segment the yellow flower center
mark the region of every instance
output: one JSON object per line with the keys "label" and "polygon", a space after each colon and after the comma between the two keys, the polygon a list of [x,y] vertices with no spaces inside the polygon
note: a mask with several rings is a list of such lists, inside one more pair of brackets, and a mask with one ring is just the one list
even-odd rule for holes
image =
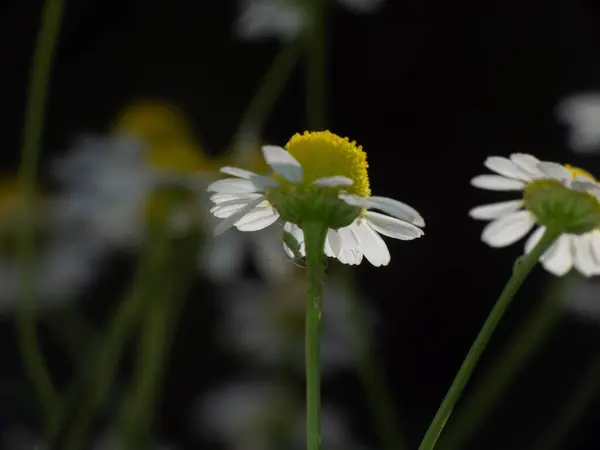
{"label": "yellow flower center", "polygon": [[[368,177],[366,155],[361,146],[347,138],[343,138],[328,131],[309,132],[307,131],[303,134],[296,134],[290,139],[285,148],[301,164],[304,174],[304,186],[309,187],[316,179],[335,176],[343,176],[353,180],[354,184],[344,188],[347,192],[363,197],[367,197],[371,194]],[[277,180],[285,184],[279,177]]]}
{"label": "yellow flower center", "polygon": [[571,173],[574,179],[578,176],[582,176],[587,178],[595,182],[596,182],[596,180],[594,176],[586,170],[566,164],[565,166]]}

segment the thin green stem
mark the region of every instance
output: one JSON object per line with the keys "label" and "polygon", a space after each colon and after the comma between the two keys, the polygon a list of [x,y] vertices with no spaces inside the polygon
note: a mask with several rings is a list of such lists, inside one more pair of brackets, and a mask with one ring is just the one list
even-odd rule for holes
{"label": "thin green stem", "polygon": [[532,317],[520,330],[484,377],[476,386],[452,420],[451,425],[441,439],[441,447],[445,450],[455,450],[462,449],[480,426],[486,419],[499,399],[505,394],[506,390],[522,368],[527,364],[531,357],[546,341],[558,323],[562,310],[554,296],[549,295],[537,308]]}
{"label": "thin green stem", "polygon": [[[168,241],[165,235],[151,237],[149,246],[144,251],[141,257],[137,273],[127,296],[120,304],[108,329],[108,333],[102,343],[95,361],[89,366],[84,366],[73,388],[73,392],[77,392],[81,389],[88,388],[78,399],[78,409],[70,435],[64,448],[72,450],[78,450],[83,447],[88,432],[112,385],[115,373],[124,350],[125,344],[130,337],[143,309],[147,296],[153,292],[147,287],[160,271],[161,262],[165,257],[168,247]],[[68,412],[66,406],[60,415],[60,421],[53,434],[56,435],[66,419]]]}
{"label": "thin green stem", "polygon": [[313,0],[311,3],[312,10],[311,19],[311,27],[306,36],[307,41],[306,46],[307,68],[307,110],[308,128],[312,130],[321,130],[326,127],[327,107],[327,77],[326,54],[326,26],[327,6],[325,1],[321,0]]}
{"label": "thin green stem", "polygon": [[302,225],[305,238],[306,258],[306,265],[308,280],[308,286],[306,302],[305,337],[306,383],[306,434],[307,450],[321,450],[321,409],[320,386],[320,328],[322,317],[322,294],[325,268],[323,260],[325,239],[327,232],[327,227],[320,223],[311,222]]}
{"label": "thin green stem", "polygon": [[239,125],[233,141],[232,147],[235,152],[243,152],[246,147],[245,141],[249,133],[251,136],[259,135],[263,126],[275,104],[276,101],[297,64],[300,55],[301,45],[300,41],[296,40],[285,43],[283,47],[275,58],[262,80],[259,88],[254,96],[251,100],[247,109]]}
{"label": "thin green stem", "polygon": [[33,303],[34,299],[33,267],[35,256],[33,206],[39,158],[46,107],[47,88],[62,18],[63,0],[47,0],[42,11],[41,25],[38,34],[31,68],[24,122],[23,145],[19,175],[23,191],[25,208],[20,229],[18,254],[21,283],[21,290],[19,306],[17,314],[17,331],[23,364],[40,402],[46,428],[51,420],[59,397],[55,389],[38,342],[36,322]]}
{"label": "thin green stem", "polygon": [[600,357],[597,357],[586,371],[583,376],[574,393],[570,397],[568,402],[561,410],[559,418],[552,425],[545,428],[545,432],[531,448],[533,450],[555,450],[561,448],[569,433],[577,423],[590,405],[597,397],[600,386]]}
{"label": "thin green stem", "polygon": [[538,243],[531,252],[521,258],[519,263],[515,267],[512,275],[478,335],[457,374],[448,392],[429,427],[420,445],[418,450],[429,450],[433,449],[444,427],[473,372],[479,359],[498,324],[511,303],[513,298],[527,276],[543,254],[558,237],[560,233],[548,228]]}

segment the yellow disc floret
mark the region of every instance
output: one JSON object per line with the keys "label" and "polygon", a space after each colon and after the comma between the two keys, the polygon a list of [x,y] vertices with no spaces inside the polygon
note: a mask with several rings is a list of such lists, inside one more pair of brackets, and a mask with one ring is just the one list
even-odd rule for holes
{"label": "yellow disc floret", "polygon": [[595,177],[590,173],[587,171],[583,169],[566,164],[565,166],[571,173],[574,179],[578,176],[582,176],[587,178],[593,181],[596,181]]}
{"label": "yellow disc floret", "polygon": [[354,184],[343,188],[349,193],[363,197],[367,197],[371,194],[368,177],[366,155],[361,146],[347,138],[343,138],[328,131],[306,132],[302,134],[295,134],[286,145],[286,150],[295,157],[302,167],[304,174],[304,185],[309,186],[316,180],[320,178],[336,176],[343,176],[353,180]]}

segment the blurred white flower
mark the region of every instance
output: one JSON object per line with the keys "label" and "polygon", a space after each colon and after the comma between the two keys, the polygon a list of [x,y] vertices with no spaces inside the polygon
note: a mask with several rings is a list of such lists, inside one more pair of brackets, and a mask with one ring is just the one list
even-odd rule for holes
{"label": "blurred white flower", "polygon": [[[224,344],[233,348],[254,363],[277,367],[287,366],[302,371],[304,366],[304,348],[305,280],[301,276],[289,278],[271,286],[247,280],[239,281],[223,290],[223,299],[219,301],[226,309],[224,323],[221,329],[221,338]],[[321,331],[321,370],[327,374],[335,371],[355,367],[358,357],[358,341],[360,335],[352,316],[349,288],[338,280],[331,279],[324,285],[323,300],[323,321]]]}
{"label": "blurred white flower", "polygon": [[[289,40],[296,38],[310,25],[310,0],[238,0],[240,12],[235,26],[236,32],[241,38],[249,40],[273,36],[280,39]],[[375,11],[385,0],[338,0],[340,4],[357,12],[364,13]]]}
{"label": "blurred white flower", "polygon": [[[74,149],[55,164],[53,175],[61,188],[54,202],[54,213],[63,225],[77,230],[100,247],[135,247],[143,241],[148,217],[148,205],[156,188],[170,186],[184,186],[183,175],[179,175],[168,169],[152,165],[147,148],[142,141],[124,134],[105,137],[88,137],[80,139]],[[171,231],[175,234],[185,232],[193,222],[196,208],[182,208],[172,211],[167,218]],[[204,178],[199,173],[196,177],[199,183]]]}
{"label": "blurred white flower", "polygon": [[561,101],[556,108],[557,117],[569,127],[568,144],[574,151],[584,153],[594,153],[600,151],[600,93],[590,92],[571,96]]}
{"label": "blurred white flower", "polygon": [[[240,274],[247,257],[252,261],[259,274],[269,281],[276,280],[287,276],[295,268],[281,248],[282,231],[280,227],[271,227],[254,233],[232,232],[225,236],[221,235],[210,238],[204,245],[199,254],[199,263],[201,271],[217,282],[229,282]],[[210,222],[216,222],[211,214]]]}
{"label": "blurred white flower", "polygon": [[[297,396],[286,386],[280,383],[251,381],[232,382],[232,383],[200,400],[192,422],[195,429],[201,430],[204,436],[223,443],[231,450],[267,450],[285,448],[292,450],[300,450],[305,448],[305,412],[302,398]],[[351,435],[338,411],[324,405],[322,412],[322,438],[323,448],[330,450],[350,450],[360,448]]]}
{"label": "blurred white flower", "polygon": [[596,322],[600,322],[600,280],[593,278],[586,278],[579,276],[574,276],[566,279],[564,285],[560,287],[560,296],[564,309],[575,317],[584,321]]}

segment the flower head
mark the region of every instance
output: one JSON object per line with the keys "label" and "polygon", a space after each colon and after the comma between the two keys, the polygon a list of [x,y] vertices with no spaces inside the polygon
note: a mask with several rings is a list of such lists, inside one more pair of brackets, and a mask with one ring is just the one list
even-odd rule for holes
{"label": "flower head", "polygon": [[[387,265],[391,259],[386,245],[379,234],[403,240],[411,240],[423,235],[424,220],[415,209],[399,201],[383,197],[371,196],[367,169],[366,156],[362,148],[355,143],[325,130],[292,136],[285,149],[277,146],[263,146],[264,158],[273,171],[273,176],[258,175],[252,172],[229,166],[223,167],[221,171],[234,177],[213,182],[207,189],[213,193],[211,200],[215,205],[210,211],[217,217],[224,219],[215,230],[215,234],[220,234],[233,226],[242,231],[254,231],[268,227],[281,218],[285,222],[284,229],[294,237],[299,245],[300,252],[304,254],[302,224],[308,222],[320,222],[329,228],[325,245],[325,253],[347,264],[359,264],[364,256],[375,266]],[[368,211],[378,209],[390,215]],[[288,254],[292,251],[284,245]]]}
{"label": "flower head", "polygon": [[541,256],[541,262],[548,271],[559,276],[566,274],[574,265],[579,272],[587,276],[600,274],[600,187],[589,172],[572,166],[542,161],[530,155],[524,154],[511,154],[510,158],[498,157],[489,157],[483,164],[497,174],[476,176],[471,182],[475,187],[496,191],[521,191],[522,195],[520,199],[480,206],[470,210],[470,216],[476,219],[492,221],[483,229],[482,240],[492,247],[502,247],[512,244],[526,235],[537,225],[537,228],[528,239],[525,245],[526,253],[530,252],[535,246],[548,226],[556,228],[564,232],[550,248]]}

